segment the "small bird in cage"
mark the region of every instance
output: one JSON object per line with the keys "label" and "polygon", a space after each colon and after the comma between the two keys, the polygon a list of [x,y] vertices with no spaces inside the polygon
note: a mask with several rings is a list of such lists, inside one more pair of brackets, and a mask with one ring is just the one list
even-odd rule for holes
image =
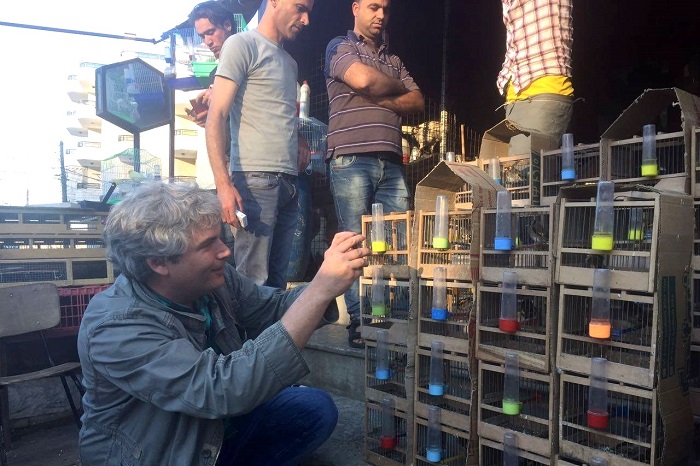
{"label": "small bird in cage", "polygon": [[507,186],[519,186],[523,181],[523,177],[520,171],[515,164],[504,168],[503,173],[503,178]]}
{"label": "small bird in cage", "polygon": [[536,245],[547,247],[548,243],[548,233],[544,226],[538,217],[532,217],[529,222],[527,229],[528,236],[531,241]]}
{"label": "small bird in cage", "polygon": [[585,267],[590,268],[599,269],[608,268],[609,256],[602,254],[587,254],[584,260]]}
{"label": "small bird in cage", "polygon": [[520,322],[522,326],[537,327],[542,326],[544,319],[543,320],[544,312],[537,304],[535,297],[531,296],[518,296],[517,301],[517,306]]}

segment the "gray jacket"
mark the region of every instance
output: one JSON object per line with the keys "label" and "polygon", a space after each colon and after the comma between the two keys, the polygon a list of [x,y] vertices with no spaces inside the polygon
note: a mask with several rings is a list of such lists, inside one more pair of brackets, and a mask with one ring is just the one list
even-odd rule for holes
{"label": "gray jacket", "polygon": [[[83,318],[78,337],[78,349],[86,392],[83,398],[83,426],[80,432],[80,456],[84,466],[139,465],[165,465],[210,466],[215,464],[222,445],[224,433],[223,418],[247,413],[306,375],[309,370],[300,352],[279,320],[304,288],[297,288],[286,292],[256,285],[227,265],[226,285],[212,293],[210,334],[222,355],[213,350],[207,340],[204,316],[198,313],[177,311],[161,303],[152,292],[139,283],[120,276],[114,285],[91,300]],[[338,312],[334,302],[324,315],[324,323],[337,320]]]}

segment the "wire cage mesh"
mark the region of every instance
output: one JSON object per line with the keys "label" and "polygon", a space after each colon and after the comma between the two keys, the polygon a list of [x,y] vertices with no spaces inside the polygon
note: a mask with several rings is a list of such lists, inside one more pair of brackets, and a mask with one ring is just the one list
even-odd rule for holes
{"label": "wire cage mesh", "polygon": [[[463,429],[442,424],[440,427],[441,431],[440,436],[442,450],[439,464],[449,466],[460,466],[464,465],[471,454],[472,444],[473,439],[469,432]],[[415,466],[428,466],[436,464],[426,459],[426,452],[428,444],[428,421],[420,417],[415,417]]]}
{"label": "wire cage mesh", "polygon": [[481,436],[495,440],[502,440],[506,431],[518,432],[519,448],[548,457],[552,454],[555,443],[556,406],[554,394],[555,375],[545,374],[520,369],[518,378],[520,409],[520,415],[507,415],[502,410],[505,367],[479,362],[479,431]]}
{"label": "wire cage mesh", "polygon": [[648,291],[655,278],[656,247],[658,240],[658,204],[654,201],[615,201],[613,211],[613,248],[611,252],[603,254],[591,249],[591,241],[594,231],[596,204],[592,202],[562,202],[560,215],[559,250],[559,258],[556,275],[558,283],[578,285],[593,285],[581,282],[587,275],[576,274],[582,269],[596,269],[600,268],[611,269],[627,277],[634,277],[629,284],[632,290]]}
{"label": "wire cage mesh", "polygon": [[0,260],[0,285],[27,282],[52,282],[59,286],[65,286],[83,284],[111,283],[114,279],[113,271],[110,263],[105,259],[80,259],[71,258],[67,259],[37,260]]}
{"label": "wire cage mesh", "polygon": [[72,233],[76,235],[91,234],[98,236],[102,234],[104,222],[107,216],[107,212],[97,212],[79,209],[45,208],[0,207],[0,227],[5,226],[22,234],[35,235],[39,232],[43,234],[59,234]]}
{"label": "wire cage mesh", "polygon": [[[609,157],[610,171],[608,179],[620,183],[635,181],[645,184],[658,182],[657,176],[650,180],[641,177],[643,137],[636,137],[623,140],[610,142],[609,149]],[[656,154],[658,169],[658,177],[679,176],[683,177],[690,173],[686,166],[684,133],[681,131],[667,134],[657,134],[656,139]]]}
{"label": "wire cage mesh", "polygon": [[407,394],[406,379],[406,372],[408,361],[408,352],[406,346],[401,345],[389,344],[388,352],[389,356],[389,379],[380,379],[376,377],[377,363],[377,341],[366,340],[365,354],[366,384],[366,393],[372,393],[374,399],[388,395],[402,399],[406,399]]}
{"label": "wire cage mesh", "polygon": [[692,327],[691,340],[693,343],[700,344],[700,271],[693,271],[693,282],[691,290],[692,294],[692,306],[691,315]]}
{"label": "wire cage mesh", "polygon": [[590,374],[590,357],[603,357],[607,359],[611,368],[609,375],[610,379],[650,388],[655,387],[656,353],[657,333],[669,330],[657,327],[658,301],[654,295],[611,290],[610,296],[610,310],[611,336],[606,340],[590,337],[588,331],[591,318],[592,290],[569,287],[562,287],[560,291],[560,309],[566,309],[559,318],[558,365],[561,369],[584,374]]}
{"label": "wire cage mesh", "polygon": [[[422,278],[432,278],[434,274],[434,268],[437,266],[446,267],[446,279],[469,281],[477,274],[472,272],[472,267],[477,265],[476,261],[472,265],[471,258],[472,243],[475,233],[472,228],[472,210],[448,211],[448,240],[451,248],[447,250],[438,250],[433,247],[433,238],[435,230],[435,212],[420,212],[418,234],[418,272]],[[475,247],[479,246],[477,241]]]}
{"label": "wire cage mesh", "polygon": [[418,337],[420,345],[429,345],[432,340],[437,339],[443,341],[447,349],[468,352],[470,337],[469,324],[474,315],[475,296],[473,284],[460,282],[448,281],[446,285],[446,301],[448,316],[447,320],[436,320],[431,317],[431,313],[433,298],[433,281],[421,279],[419,283],[419,318]]}
{"label": "wire cage mesh", "polygon": [[553,207],[525,207],[511,210],[511,230],[513,248],[509,251],[499,251],[495,249],[496,225],[497,210],[493,209],[483,209],[481,223],[482,231],[482,237],[480,278],[485,281],[500,281],[505,270],[518,271],[519,275],[518,279],[521,283],[545,286],[550,286],[552,278],[553,250]]}
{"label": "wire cage mesh", "polygon": [[608,383],[607,389],[609,422],[607,429],[588,428],[587,417],[589,390],[589,380],[564,374],[562,377],[560,450],[563,454],[588,462],[592,456],[600,455],[610,458],[610,464],[617,464],[615,459],[623,459],[641,464],[658,465],[663,445],[663,431],[660,414],[655,410],[654,392]]}
{"label": "wire cage mesh", "polygon": [[[481,466],[503,466],[504,462],[503,441],[497,442],[479,437],[480,450],[479,457]],[[548,465],[552,464],[550,458],[545,458],[528,452],[523,450],[518,450],[518,455],[517,466],[531,466]],[[561,465],[561,463],[556,464]]]}
{"label": "wire cage mesh", "polygon": [[444,394],[440,396],[430,395],[429,389],[431,366],[431,348],[416,347],[416,379],[415,408],[416,414],[427,418],[428,406],[439,406],[442,411],[442,420],[444,424],[469,430],[472,401],[472,394],[476,393],[476,381],[471,378],[471,362],[468,354],[455,351],[443,350],[442,368],[444,384]]}
{"label": "wire cage mesh", "polygon": [[[554,150],[543,150],[541,156],[542,160],[541,179],[541,192],[540,205],[552,205],[556,199],[560,188],[569,185],[573,182],[561,180],[562,164],[562,149]],[[586,183],[595,182],[600,180],[600,169],[601,165],[600,154],[600,143],[592,144],[579,144],[575,146],[573,151],[574,161],[574,168],[576,176],[575,183]]]}
{"label": "wire cage mesh", "polygon": [[[408,211],[401,213],[384,213],[384,236],[388,247],[386,252],[381,254],[373,254],[368,257],[368,266],[364,268],[363,273],[365,277],[371,277],[373,268],[382,267],[386,276],[398,279],[409,279],[409,249],[411,242],[411,233],[413,218],[413,211]],[[362,233],[366,238],[363,245],[369,248],[372,243],[372,215],[364,215],[362,219]]]}
{"label": "wire cage mesh", "polygon": [[410,314],[410,285],[408,281],[403,281],[391,279],[386,277],[382,300],[385,306],[386,313],[381,316],[373,315],[372,304],[372,279],[360,277],[360,305],[363,325],[371,325],[374,323],[378,323],[390,321],[408,321]]}
{"label": "wire cage mesh", "polygon": [[695,200],[694,205],[694,233],[693,256],[693,268],[700,271],[700,201]]}
{"label": "wire cage mesh", "polygon": [[[168,36],[170,36],[171,42],[175,44],[175,48],[171,51],[169,47],[166,50],[166,57],[174,57],[176,63],[186,66],[188,71],[192,73],[192,62],[214,62],[217,58],[197,33],[195,27],[186,27],[184,28],[177,28],[169,31]],[[233,34],[238,33],[243,31],[246,25],[243,15],[239,14],[233,14],[232,20]]]}
{"label": "wire cage mesh", "polygon": [[144,149],[129,148],[119,153],[105,159],[101,161],[101,169],[102,191],[104,196],[109,190],[112,183],[116,183],[117,187],[109,201],[114,202],[121,199],[124,195],[138,186],[143,179],[154,179],[160,176],[162,163],[159,157],[154,156]]}
{"label": "wire cage mesh", "polygon": [[518,314],[519,330],[513,334],[499,330],[499,320],[501,311],[502,289],[500,285],[484,283],[479,288],[479,294],[477,314],[477,351],[479,359],[504,363],[506,352],[514,352],[519,354],[521,367],[547,372],[550,370],[550,360],[552,356],[554,326],[553,322],[556,318],[556,310],[553,306],[553,288],[520,286],[516,287],[516,305]]}
{"label": "wire cage mesh", "polygon": [[[501,184],[506,190],[510,191],[513,204],[523,206],[539,204],[539,165],[539,159],[532,155],[528,154],[526,155],[517,155],[502,157],[498,158],[500,169],[500,176]],[[482,160],[482,168],[486,173],[490,173],[491,160]]]}
{"label": "wire cage mesh", "polygon": [[700,197],[700,127],[695,126],[692,130],[691,135],[692,135],[691,144],[691,162],[693,166],[692,178],[693,182],[692,189],[692,193],[695,198]]}
{"label": "wire cage mesh", "polygon": [[385,448],[382,444],[382,404],[373,400],[365,400],[365,454],[367,458],[372,464],[393,465],[406,465],[406,458],[410,448],[407,435],[408,422],[406,413],[398,408],[394,407],[393,412],[393,425],[396,436],[396,444],[391,448]]}

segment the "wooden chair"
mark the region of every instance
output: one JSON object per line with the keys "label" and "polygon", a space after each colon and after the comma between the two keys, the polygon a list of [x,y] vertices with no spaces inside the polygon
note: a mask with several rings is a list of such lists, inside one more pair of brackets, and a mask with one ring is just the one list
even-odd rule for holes
{"label": "wooden chair", "polygon": [[[0,288],[0,465],[7,466],[6,451],[11,450],[11,430],[9,414],[9,402],[7,394],[7,387],[19,383],[53,377],[59,377],[62,383],[76,423],[81,428],[80,415],[69,389],[66,377],[71,377],[82,397],[84,390],[76,374],[80,367],[80,362],[72,362],[56,365],[51,357],[50,352],[42,331],[57,326],[60,322],[59,296],[57,287],[50,283],[35,283]],[[38,331],[46,354],[46,369],[8,376],[6,374],[6,338]]]}

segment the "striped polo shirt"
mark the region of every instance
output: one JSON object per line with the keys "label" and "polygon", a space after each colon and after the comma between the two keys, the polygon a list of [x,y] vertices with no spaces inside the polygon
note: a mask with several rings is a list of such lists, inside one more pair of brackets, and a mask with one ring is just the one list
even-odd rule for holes
{"label": "striped polo shirt", "polygon": [[342,79],[348,68],[357,61],[374,68],[394,78],[401,79],[408,91],[419,89],[397,55],[390,54],[385,44],[375,51],[372,43],[349,30],[346,36],[337,37],[330,41],[326,50],[325,73],[329,102],[328,150],[327,158],[344,155],[372,152],[387,152],[402,155],[401,136],[401,117],[393,111],[382,107],[368,100],[345,84]]}

